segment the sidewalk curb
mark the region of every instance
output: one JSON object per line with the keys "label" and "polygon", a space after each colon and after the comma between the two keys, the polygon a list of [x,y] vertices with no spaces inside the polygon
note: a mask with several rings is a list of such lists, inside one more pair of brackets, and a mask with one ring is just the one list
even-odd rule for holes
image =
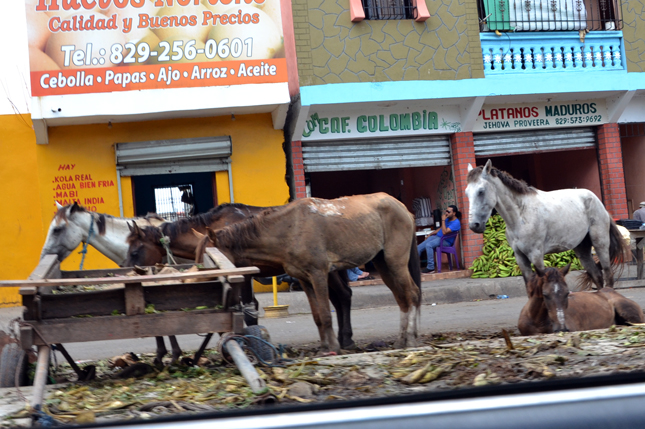
{"label": "sidewalk curb", "polygon": [[[447,304],[495,299],[499,295],[505,295],[511,298],[525,298],[526,294],[523,277],[514,277],[487,279],[480,279],[464,278],[426,281],[422,281],[422,304],[426,305],[439,304]],[[393,295],[383,283],[368,286],[352,287],[352,309],[359,309],[385,307],[397,305]],[[278,305],[289,305],[288,312],[294,314],[311,313],[309,303],[304,292],[278,292]],[[622,280],[616,282],[615,286],[616,290],[645,287],[645,279],[639,281],[635,277],[627,277],[630,273],[626,272]],[[260,316],[264,317],[263,307],[274,305],[272,293],[257,293],[256,297],[260,304]],[[573,272],[566,277],[570,290],[575,290],[577,279],[581,272]]]}
{"label": "sidewalk curb", "polygon": [[[422,304],[444,304],[468,301],[495,299],[497,295],[506,295],[510,298],[526,296],[523,280],[520,276],[510,278],[484,279],[474,279],[442,280],[422,282]],[[393,306],[397,305],[393,295],[387,286],[381,285],[358,287],[352,288],[352,309],[372,308]],[[289,314],[311,313],[309,304],[304,292],[284,292],[278,293],[278,305],[289,305]],[[273,294],[267,293],[255,294],[261,306],[260,317],[264,316],[263,307],[274,305]]]}

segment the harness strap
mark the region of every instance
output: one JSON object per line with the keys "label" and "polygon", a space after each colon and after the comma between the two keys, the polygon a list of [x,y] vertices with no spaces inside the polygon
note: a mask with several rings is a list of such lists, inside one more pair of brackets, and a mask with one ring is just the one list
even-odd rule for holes
{"label": "harness strap", "polygon": [[84,260],[87,253],[87,248],[94,231],[94,219],[92,215],[91,218],[91,222],[88,234],[88,237],[84,244],[82,251],[78,252],[82,254],[82,259],[81,261],[79,270],[83,270]]}
{"label": "harness strap", "polygon": [[164,236],[159,240],[166,251],[167,252],[168,260],[171,264],[177,265],[177,263],[173,256],[172,252],[169,245],[170,243],[170,239],[168,236]]}

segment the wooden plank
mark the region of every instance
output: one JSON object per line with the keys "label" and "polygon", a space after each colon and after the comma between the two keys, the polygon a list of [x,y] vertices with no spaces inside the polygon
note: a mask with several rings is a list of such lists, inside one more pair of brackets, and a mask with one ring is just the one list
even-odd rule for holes
{"label": "wooden plank", "polygon": [[126,315],[130,316],[135,315],[141,314],[145,314],[146,303],[144,299],[144,294],[143,287],[141,283],[136,283],[132,284],[125,284],[125,305]]}
{"label": "wooden plank", "polygon": [[212,282],[194,283],[188,291],[183,285],[169,286],[150,286],[144,288],[145,298],[146,302],[153,304],[156,310],[161,311],[171,311],[180,310],[184,308],[193,308],[201,306],[206,306],[211,308],[223,305],[221,301],[221,295],[222,283],[213,281]]}
{"label": "wooden plank", "polygon": [[[50,319],[71,317],[78,316],[107,316],[112,315],[115,311],[119,314],[125,313],[125,289],[122,288],[108,290],[48,295],[42,296],[42,319]],[[25,316],[24,320],[34,320],[35,318],[30,319]]]}
{"label": "wooden plank", "polygon": [[208,254],[204,254],[203,262],[203,266],[206,268],[208,268],[217,269],[218,267]]}
{"label": "wooden plank", "polygon": [[[92,318],[47,320],[40,322],[30,322],[49,344],[112,340],[148,337],[205,333],[214,332],[232,332],[241,333],[239,326],[243,317],[242,312],[235,312],[211,310],[198,310],[187,312],[169,312],[161,314],[148,314],[132,316],[109,316]],[[44,344],[40,336],[35,335],[33,339],[36,345]]]}
{"label": "wooden plank", "polygon": [[[80,316],[108,316],[116,314],[125,314],[125,289],[123,287],[114,289],[49,295],[42,296],[42,319],[53,319]],[[186,308],[195,308],[201,306],[212,308],[222,305],[221,298],[222,283],[214,281],[191,284],[189,289],[183,284],[148,286],[143,287],[145,303],[154,305],[156,311],[176,311]],[[35,320],[35,316],[31,316],[26,313],[23,320]]]}
{"label": "wooden plank", "polygon": [[[128,267],[124,268],[112,268],[106,269],[84,270],[61,270],[61,278],[82,278],[91,277],[89,278],[104,277],[118,275],[125,275],[133,271],[133,267]],[[178,270],[187,269],[195,265],[193,264],[181,264],[177,265],[167,265]]]}
{"label": "wooden plank", "polygon": [[[236,268],[234,264],[218,249],[213,247],[205,248],[205,253],[211,258],[220,269],[226,269],[231,270]],[[228,275],[227,278],[230,283],[238,283],[244,281],[243,275]]]}
{"label": "wooden plank", "polygon": [[[47,278],[60,278],[61,276],[60,265],[57,258],[57,255],[47,254],[39,262],[28,278],[30,280],[41,280]],[[37,289],[33,287],[21,287],[19,293],[24,296],[27,295],[34,295],[37,293]]]}
{"label": "wooden plank", "polygon": [[23,350],[29,350],[33,345],[33,328],[26,326],[21,326],[19,331],[20,333],[20,345]]}
{"label": "wooden plank", "polygon": [[[259,273],[258,267],[244,267],[242,268],[209,270],[186,273],[174,273],[153,275],[104,277],[94,278],[79,278],[28,280],[10,280],[0,281],[0,287],[17,287],[24,286],[45,287],[58,286],[81,285],[109,284],[151,282],[158,282],[172,280],[198,279],[203,280],[213,279],[221,276],[253,274]],[[190,283],[185,283],[186,287],[190,287]]]}
{"label": "wooden plank", "polygon": [[22,297],[22,304],[24,308],[23,315],[23,319],[28,320],[36,320],[36,316],[35,297],[38,295],[27,295]]}
{"label": "wooden plank", "polygon": [[231,331],[232,332],[239,335],[244,335],[244,318],[243,313],[239,312],[234,312],[233,315],[232,326],[233,324]]}
{"label": "wooden plank", "polygon": [[58,260],[56,255],[51,254],[47,254],[41,259],[36,267],[32,272],[28,278],[30,280],[39,280],[47,278],[56,278],[60,277],[60,272]]}

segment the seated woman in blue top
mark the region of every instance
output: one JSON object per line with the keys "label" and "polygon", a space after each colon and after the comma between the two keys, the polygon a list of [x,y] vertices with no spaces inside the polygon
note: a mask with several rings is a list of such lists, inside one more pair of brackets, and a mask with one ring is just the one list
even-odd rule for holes
{"label": "seated woman in blue top", "polygon": [[[455,205],[450,205],[442,216],[441,228],[438,229],[431,232],[425,241],[418,245],[418,252],[420,257],[423,251],[425,251],[427,255],[427,267],[422,270],[422,273],[429,273],[435,271],[434,249],[439,247],[441,237],[451,232],[455,232],[461,229],[460,219],[461,217],[461,213]],[[455,240],[455,237],[445,240],[446,245],[452,246]]]}

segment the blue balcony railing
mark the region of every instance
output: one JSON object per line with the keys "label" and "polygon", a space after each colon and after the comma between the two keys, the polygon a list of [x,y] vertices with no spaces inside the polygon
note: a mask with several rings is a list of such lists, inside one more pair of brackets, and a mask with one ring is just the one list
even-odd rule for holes
{"label": "blue balcony railing", "polygon": [[517,33],[506,32],[499,35],[492,33],[480,33],[485,74],[489,75],[500,74],[515,74],[561,72],[579,72],[605,70],[624,70],[622,31],[609,31],[586,33],[584,30],[580,32],[551,32]]}

